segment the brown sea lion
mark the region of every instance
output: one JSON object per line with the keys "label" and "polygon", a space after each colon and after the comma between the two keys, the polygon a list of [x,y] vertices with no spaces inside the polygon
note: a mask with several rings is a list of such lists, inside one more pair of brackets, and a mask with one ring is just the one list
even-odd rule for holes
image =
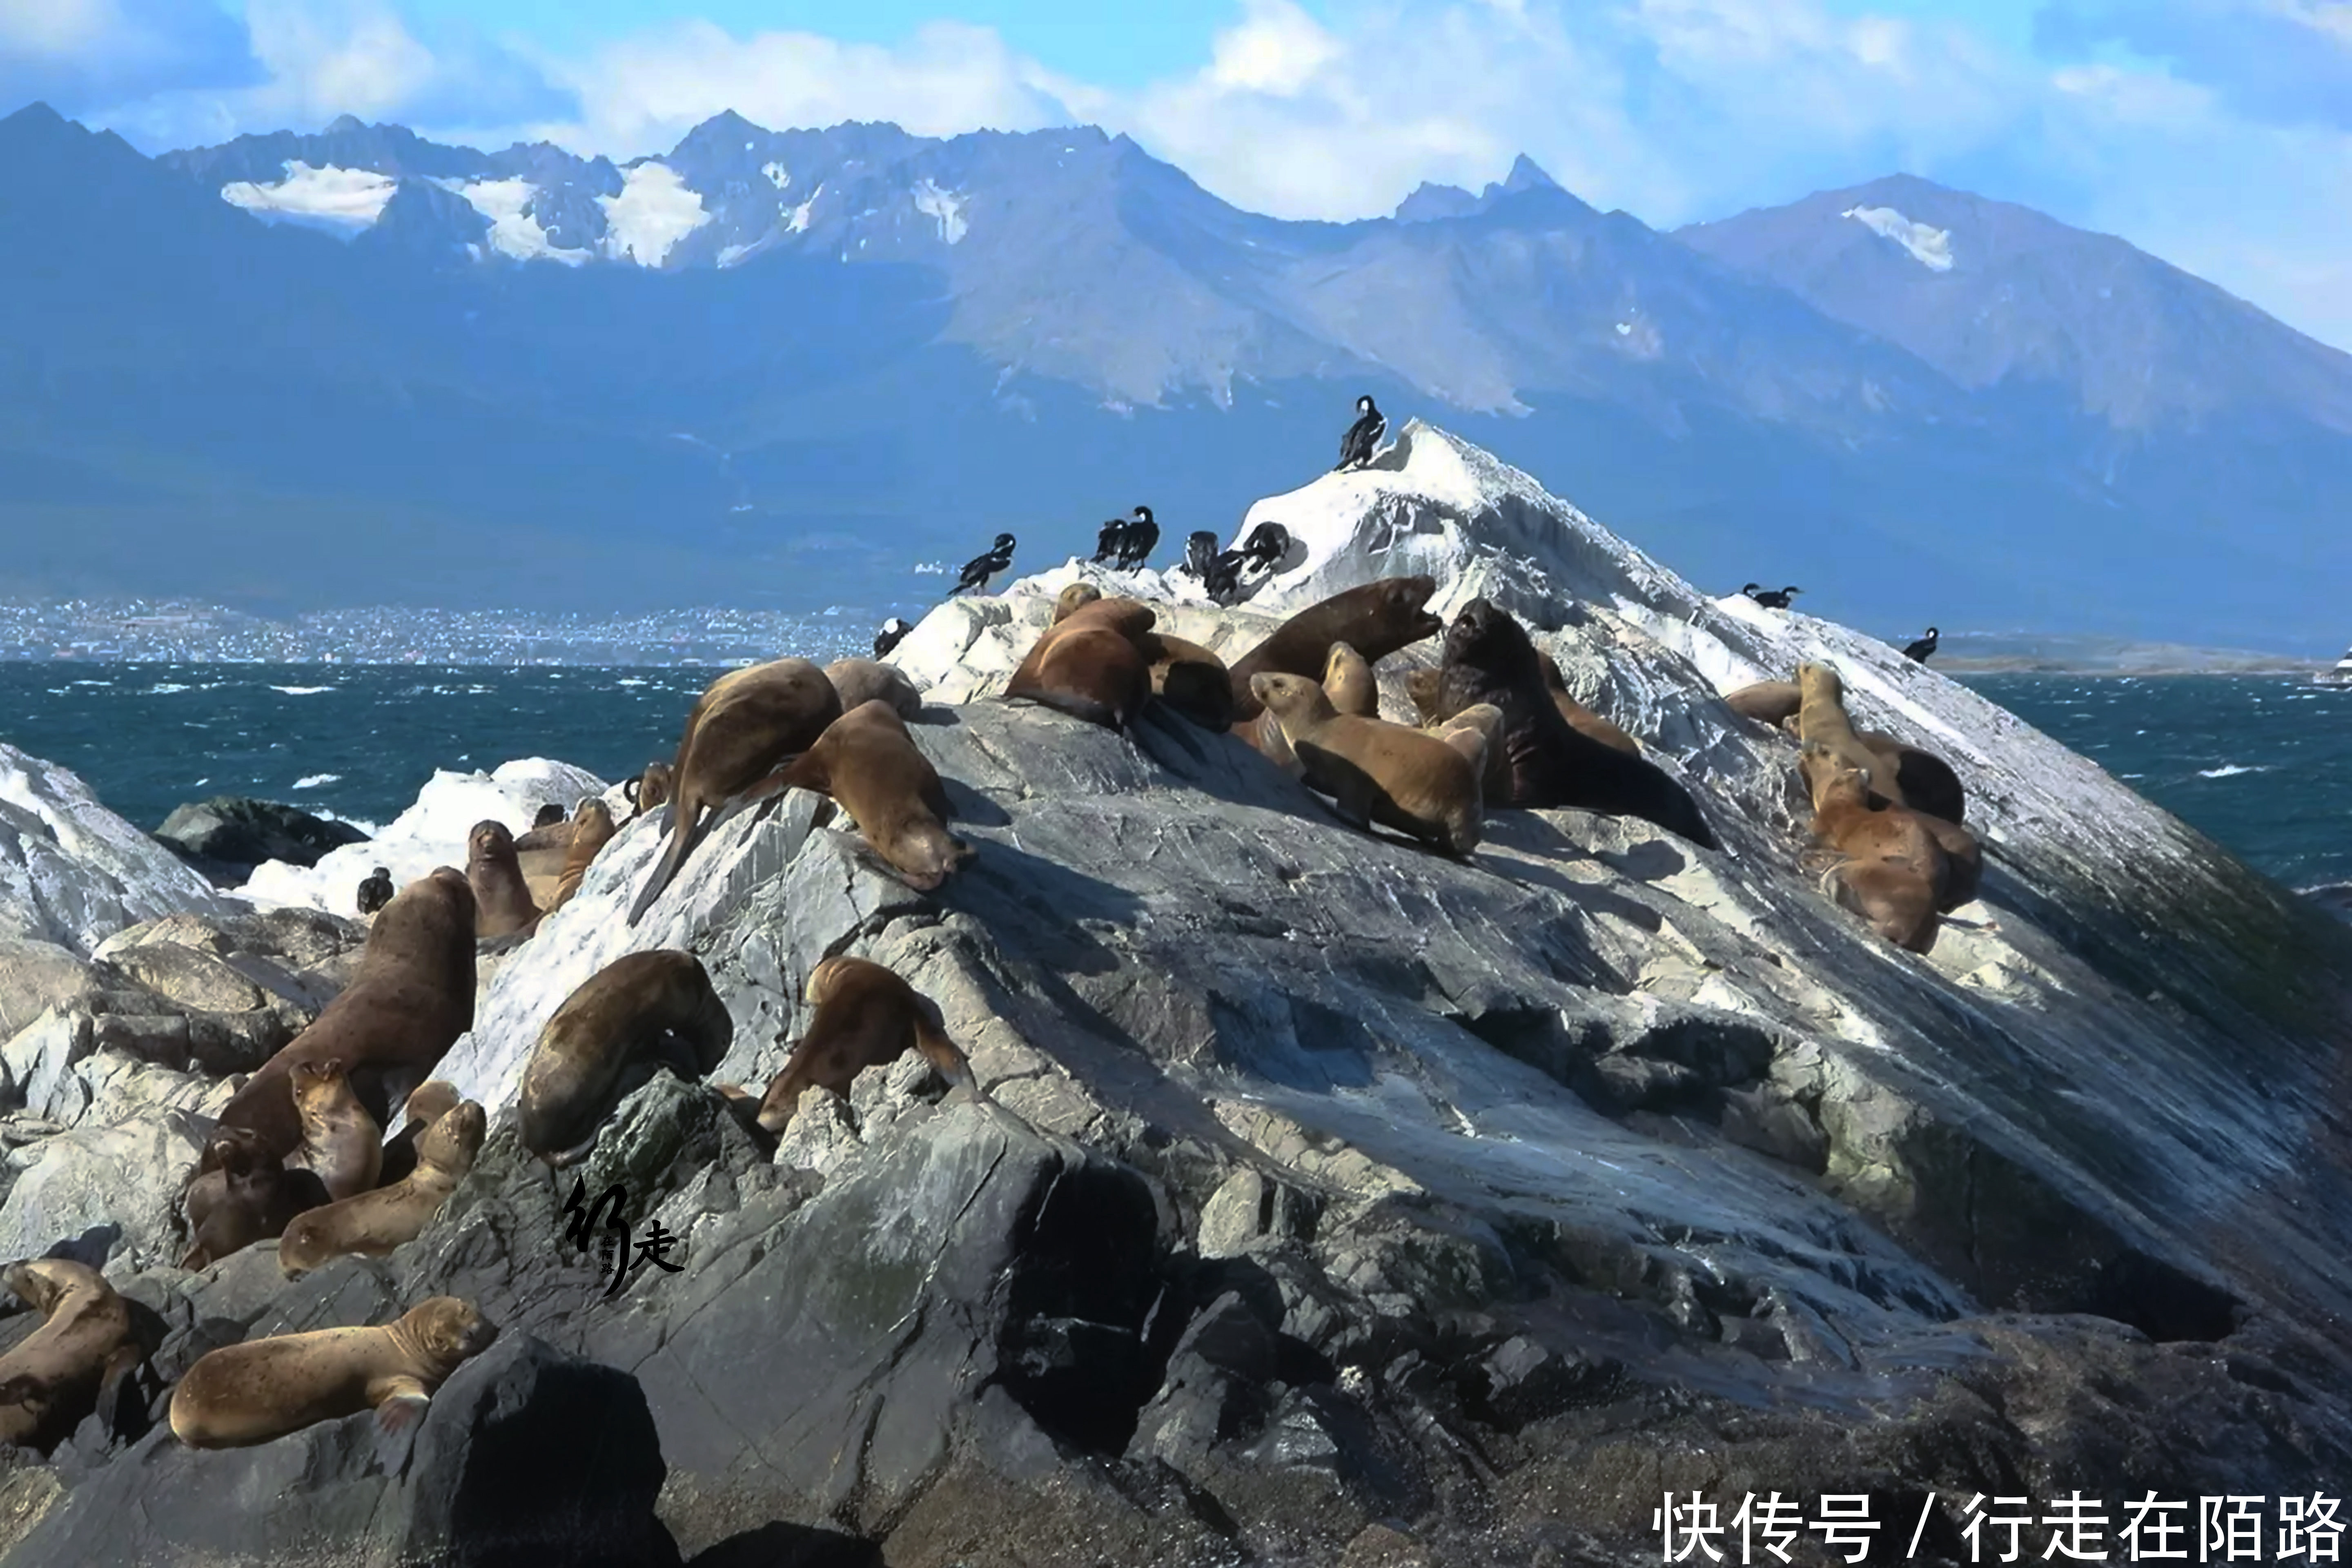
{"label": "brown sea lion", "polygon": [[1763,681],[1750,684],[1725,695],[1723,700],[1737,714],[1776,728],[1799,712],[1802,699],[1801,689],[1795,681]]}
{"label": "brown sea lion", "polygon": [[1057,595],[1048,622],[1049,626],[1058,625],[1076,610],[1086,605],[1101,601],[1105,597],[1098,588],[1087,583],[1078,582],[1066,585]]}
{"label": "brown sea lion", "polygon": [[[1874,813],[1885,817],[1905,813],[1916,817],[1917,826],[1932,839],[1943,855],[1943,868],[1936,881],[1936,908],[1938,913],[1949,913],[1977,897],[1981,879],[1982,849],[1973,834],[1957,823],[1913,806],[1897,805],[1885,802],[1870,782],[1871,771],[1862,770],[1861,776]],[[1837,756],[1834,751],[1817,742],[1801,743],[1800,773],[1811,798],[1820,799],[1821,782],[1829,776],[1824,759]]]}
{"label": "brown sea lion", "polygon": [[173,1433],[184,1445],[202,1449],[262,1444],[314,1425],[374,1409],[382,1430],[395,1434],[416,1425],[434,1393],[459,1365],[488,1346],[497,1331],[470,1303],[446,1295],[424,1301],[387,1326],[324,1329],[223,1346],[202,1355],[175,1385],[169,1406]]}
{"label": "brown sea lion", "polygon": [[622,1099],[663,1063],[691,1082],[715,1069],[732,1042],[734,1025],[700,961],[690,952],[656,950],[626,954],[606,965],[570,994],[543,1027],[522,1072],[518,1128],[524,1147],[559,1170],[575,1163],[589,1152],[599,1126]]}
{"label": "brown sea lion", "polygon": [[1496,772],[1493,764],[1503,755],[1502,741],[1504,716],[1501,710],[1489,702],[1472,706],[1443,721],[1424,728],[1465,755],[1481,779],[1482,803],[1487,779]]}
{"label": "brown sea lion", "polygon": [[1151,694],[1150,665],[1140,644],[1156,622],[1155,612],[1136,599],[1098,597],[1080,601],[1043,632],[1007,683],[1004,700],[1034,702],[1105,727],[1122,730],[1132,724]]}
{"label": "brown sea lion", "polygon": [[920,694],[908,676],[897,667],[868,658],[845,658],[825,667],[824,673],[835,687],[845,713],[869,700],[882,700],[903,719],[915,720],[923,707]]}
{"label": "brown sea lion", "polygon": [[1321,678],[1323,689],[1334,710],[1343,715],[1366,718],[1379,717],[1379,686],[1369,661],[1351,645],[1342,640],[1332,643]]}
{"label": "brown sea lion", "polygon": [[1797,668],[1801,698],[1798,717],[1798,735],[1801,742],[1824,746],[1836,752],[1849,766],[1868,775],[1868,787],[1885,802],[1897,805],[1907,805],[1897,781],[1883,768],[1877,756],[1857,737],[1844,706],[1843,682],[1835,668],[1826,663],[1806,662]]}
{"label": "brown sea lion", "polygon": [[1250,679],[1258,673],[1287,673],[1319,679],[1326,668],[1332,642],[1345,640],[1371,664],[1443,630],[1444,623],[1423,607],[1435,590],[1434,579],[1425,574],[1383,579],[1334,595],[1289,618],[1230,669],[1237,723],[1256,718],[1262,708],[1249,688]]}
{"label": "brown sea lion", "polygon": [[1876,760],[1874,776],[1891,776],[1908,806],[1954,826],[1964,824],[1966,792],[1957,773],[1942,757],[1881,731],[1856,731],[1854,735]]}
{"label": "brown sea lion", "polygon": [[565,905],[577,892],[593,859],[618,831],[609,810],[601,798],[591,796],[582,801],[573,823],[574,832],[564,867],[548,907],[549,913]]}
{"label": "brown sea lion", "polygon": [[1872,809],[1869,769],[1853,766],[1843,753],[1822,741],[1806,742],[1801,763],[1814,800],[1813,837],[1834,858],[1822,874],[1821,889],[1841,906],[1862,915],[1880,935],[1899,947],[1923,954],[1933,946],[1948,874],[1947,859],[1921,815],[1900,806]]}
{"label": "brown sea lion", "polygon": [[353,979],[304,1031],[251,1076],[221,1112],[220,1126],[246,1126],[259,1133],[269,1154],[281,1159],[300,1145],[301,1131],[289,1088],[290,1070],[299,1061],[341,1059],[362,1104],[381,1125],[389,1116],[388,1096],[424,1079],[473,1020],[476,985],[475,914],[470,886],[463,874],[446,866],[409,884],[374,920]]}
{"label": "brown sea lion", "polygon": [[629,912],[628,923],[634,927],[675,878],[704,832],[704,814],[768,777],[791,758],[806,750],[841,713],[839,696],[821,668],[803,658],[784,658],[729,672],[709,686],[688,714],[673,768],[675,794],[667,849]]}
{"label": "brown sea lion", "polygon": [[462,1096],[454,1084],[437,1078],[419,1085],[407,1098],[402,1111],[402,1129],[384,1143],[378,1182],[382,1186],[395,1184],[412,1172],[416,1164],[416,1142],[426,1126],[461,1102]]}
{"label": "brown sea lion", "polygon": [[349,1255],[382,1257],[417,1237],[474,1165],[486,1133],[486,1115],[480,1103],[467,1100],[432,1120],[415,1140],[415,1166],[396,1183],[309,1210],[296,1216],[283,1230],[278,1249],[280,1268],[290,1278],[317,1268],[335,1257]]}
{"label": "brown sea lion", "polygon": [[669,763],[656,762],[649,764],[638,777],[624,782],[624,795],[633,808],[630,822],[666,803],[672,794],[673,770]]}
{"label": "brown sea lion", "polygon": [[180,1261],[181,1268],[198,1271],[260,1240],[277,1237],[298,1213],[329,1201],[324,1185],[310,1171],[287,1172],[258,1134],[247,1127],[216,1127],[180,1199],[192,1246]]}
{"label": "brown sea lion", "polygon": [[937,1005],[885,966],[862,959],[837,955],[822,962],[811,972],[803,998],[816,1008],[814,1017],[782,1069],[774,1076],[761,1099],[757,1125],[771,1134],[781,1133],[791,1121],[803,1089],[819,1086],[845,1096],[860,1069],[894,1062],[911,1046],[950,1083],[964,1087],[978,1100],[988,1100],[964,1053],[948,1037]]}
{"label": "brown sea lion", "polygon": [[541,911],[527,885],[509,828],[492,818],[477,823],[468,834],[468,857],[465,876],[475,895],[477,938],[492,938],[510,934],[534,923]]}
{"label": "brown sea lion", "polygon": [[97,1408],[104,1385],[132,1370],[143,1356],[126,1302],[96,1270],[67,1259],[45,1258],[16,1262],[0,1271],[0,1282],[44,1315],[42,1325],[0,1357],[0,1443],[49,1451]]}
{"label": "brown sea lion", "polygon": [[1438,710],[1441,692],[1442,672],[1437,667],[1415,668],[1407,675],[1405,686],[1408,698],[1412,704],[1422,725],[1426,728],[1442,722],[1451,715],[1441,715]]}
{"label": "brown sea lion", "polygon": [[1572,727],[1587,736],[1624,753],[1637,757],[1642,754],[1639,743],[1618,725],[1579,702],[1569,690],[1558,665],[1549,654],[1539,654],[1546,682],[1554,702]]}
{"label": "brown sea lion", "polygon": [[1151,692],[1186,720],[1218,733],[1229,730],[1233,722],[1233,703],[1230,673],[1222,659],[1203,647],[1164,633],[1150,630],[1135,639],[1150,667]]}
{"label": "brown sea lion", "polygon": [[373,1188],[377,1184],[383,1152],[382,1127],[358,1100],[341,1060],[329,1058],[297,1062],[289,1071],[289,1083],[302,1132],[302,1144],[284,1160],[285,1168],[307,1170],[318,1177],[331,1201],[343,1199]]}
{"label": "brown sea lion", "polygon": [[1509,771],[1507,792],[1487,805],[1537,808],[1570,807],[1647,820],[1703,847],[1717,848],[1717,840],[1687,793],[1653,763],[1597,742],[1568,723],[1546,686],[1538,653],[1523,626],[1511,616],[1481,596],[1466,605],[1444,636],[1438,711],[1454,712],[1478,702],[1491,702],[1504,712],[1502,742]]}
{"label": "brown sea lion", "polygon": [[977,854],[972,846],[950,834],[944,823],[952,811],[939,773],[914,742],[903,721],[885,703],[871,700],[835,722],[808,752],[779,773],[781,784],[814,791],[835,799],[856,822],[861,836],[911,889],[929,892]]}
{"label": "brown sea lion", "polygon": [[1340,819],[1365,829],[1377,821],[1455,856],[1469,856],[1480,841],[1483,826],[1482,796],[1471,756],[1455,744],[1410,727],[1337,712],[1319,683],[1307,677],[1263,673],[1253,679],[1253,695],[1279,723],[1310,787],[1332,796]]}

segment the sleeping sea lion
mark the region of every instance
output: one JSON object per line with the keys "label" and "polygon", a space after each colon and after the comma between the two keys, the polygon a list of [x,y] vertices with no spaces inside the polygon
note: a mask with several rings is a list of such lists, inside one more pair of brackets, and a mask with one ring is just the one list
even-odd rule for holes
{"label": "sleeping sea lion", "polygon": [[547,908],[549,913],[563,906],[575,895],[593,859],[618,831],[609,810],[601,798],[591,796],[582,801],[573,823],[573,836],[561,877]]}
{"label": "sleeping sea lion", "polygon": [[604,1119],[656,1065],[668,1064],[683,1079],[698,1080],[715,1068],[732,1043],[734,1025],[700,961],[690,952],[655,950],[626,954],[606,965],[572,993],[545,1024],[524,1068],[519,1102],[519,1131],[523,1147],[560,1170],[585,1156]]}
{"label": "sleeping sea lion", "polygon": [[432,1120],[415,1139],[415,1166],[396,1183],[303,1212],[288,1224],[280,1238],[278,1261],[289,1279],[317,1268],[335,1257],[350,1255],[383,1257],[417,1237],[474,1165],[485,1135],[486,1115],[480,1103],[467,1100]]}
{"label": "sleeping sea lion", "polygon": [[1253,692],[1265,711],[1279,723],[1310,787],[1331,796],[1341,819],[1364,829],[1378,821],[1455,856],[1468,856],[1480,841],[1483,824],[1482,797],[1470,750],[1411,727],[1338,712],[1319,684],[1307,677],[1268,673],[1253,678]]}
{"label": "sleeping sea lion", "polygon": [[[1098,597],[1079,601],[1040,635],[1002,693],[1006,701],[1034,701],[1103,727],[1122,730],[1132,724],[1151,694],[1150,665],[1140,644],[1156,622],[1156,613],[1138,600]],[[1074,597],[1071,590],[1065,590],[1065,601]]]}
{"label": "sleeping sea lion", "polygon": [[49,1451],[97,1409],[104,1386],[131,1371],[143,1357],[126,1302],[95,1269],[68,1259],[42,1258],[16,1262],[0,1271],[0,1282],[44,1315],[42,1325],[0,1357],[0,1443]]}

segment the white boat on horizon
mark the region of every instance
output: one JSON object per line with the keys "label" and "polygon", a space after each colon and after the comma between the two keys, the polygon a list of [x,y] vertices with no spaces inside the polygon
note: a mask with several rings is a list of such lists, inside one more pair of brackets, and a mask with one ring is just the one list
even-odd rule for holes
{"label": "white boat on horizon", "polygon": [[2333,668],[2316,672],[2313,678],[2315,683],[2333,686],[2337,685],[2352,686],[2352,648],[2347,648],[2347,652]]}

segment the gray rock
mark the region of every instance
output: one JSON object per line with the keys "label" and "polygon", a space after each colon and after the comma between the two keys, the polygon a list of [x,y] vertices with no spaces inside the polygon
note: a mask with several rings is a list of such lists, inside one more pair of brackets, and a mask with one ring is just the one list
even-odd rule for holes
{"label": "gray rock", "polygon": [[81,781],[68,770],[0,742],[0,942],[52,943],[81,958],[107,935],[138,921],[177,911],[227,915],[237,908],[161,845],[102,806]]}
{"label": "gray rock", "polygon": [[368,836],[348,823],[321,818],[295,806],[244,797],[216,796],[175,806],[154,834],[156,838],[215,880],[228,886],[245,880],[257,866],[272,859],[308,868],[330,851],[346,845],[365,842]]}

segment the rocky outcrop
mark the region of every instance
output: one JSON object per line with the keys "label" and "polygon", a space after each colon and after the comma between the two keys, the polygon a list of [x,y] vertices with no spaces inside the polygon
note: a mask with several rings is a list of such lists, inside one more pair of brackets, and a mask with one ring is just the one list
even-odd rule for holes
{"label": "rocky outcrop", "polygon": [[325,854],[342,846],[366,842],[367,835],[348,823],[317,816],[294,806],[243,797],[218,796],[176,807],[156,831],[155,837],[215,882],[227,887],[244,882],[260,864],[274,860],[302,867],[313,866]]}
{"label": "rocky outcrop", "polygon": [[[988,698],[1072,576],[1136,584],[1076,564],[933,613],[893,656],[930,698],[914,731],[979,856],[930,896],[888,875],[830,805],[801,792],[723,810],[677,879],[634,929],[621,918],[656,856],[667,812],[632,823],[595,858],[577,895],[502,962],[440,1071],[493,1112],[480,1160],[421,1236],[381,1265],[341,1261],[283,1286],[265,1244],[198,1276],[142,1272],[181,1341],[384,1320],[426,1295],[462,1294],[514,1333],[636,1379],[667,1465],[656,1510],[680,1552],[711,1563],[881,1558],[900,1568],[1119,1562],[1523,1563],[1651,1560],[1660,1492],[1870,1492],[1891,1521],[1936,1493],[1926,1552],[1958,1555],[1958,1502],[1977,1492],[2309,1495],[2347,1472],[2352,1186],[2340,1158],[2352,934],[1967,689],[1829,623],[1707,598],[1493,458],[1416,425],[1378,467],[1257,507],[1302,545],[1242,610],[1174,605],[1171,630],[1236,653],[1285,611],[1405,565],[1440,575],[1442,605],[1508,592],[1581,699],[1618,721],[1705,805],[1722,850],[1590,813],[1497,811],[1466,862],[1350,829],[1241,743],[1156,710],[1125,735]],[[731,1117],[717,1088],[658,1077],[623,1101],[583,1167],[553,1173],[518,1150],[511,1108],[536,1033],[573,988],[618,955],[664,946],[697,952],[737,1025],[716,1079],[761,1088],[809,1018],[802,986],[823,957],[850,952],[890,965],[936,1003],[994,1103],[948,1091],[918,1058],[865,1074],[845,1100],[813,1089],[772,1151]],[[1988,859],[1981,889],[1923,957],[1894,950],[1823,897],[1798,863],[1806,815],[1787,737],[1734,716],[1717,694],[1812,658],[1838,665],[1858,724],[1935,750],[1959,772]],[[619,1184],[630,1240],[665,1245],[613,1287],[565,1231],[568,1206]],[[79,1562],[94,1537],[29,1539],[6,1564]],[[110,1511],[152,1505],[118,1458],[51,1510],[121,1473]],[[1402,713],[1402,678],[1429,646],[1382,665],[1383,704]]]}

